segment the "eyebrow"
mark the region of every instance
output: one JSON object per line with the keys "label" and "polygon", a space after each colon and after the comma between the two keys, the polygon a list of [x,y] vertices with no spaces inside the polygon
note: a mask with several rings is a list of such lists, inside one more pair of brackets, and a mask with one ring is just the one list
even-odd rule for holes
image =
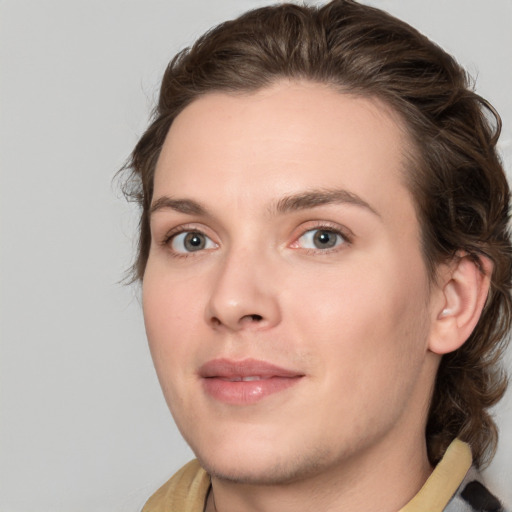
{"label": "eyebrow", "polygon": [[[303,192],[293,195],[283,197],[269,208],[271,214],[282,214],[333,204],[349,204],[361,207],[380,217],[380,214],[368,203],[355,193],[342,189],[321,189]],[[150,215],[158,211],[169,209],[188,215],[209,216],[208,210],[198,202],[190,199],[179,199],[166,196],[161,196],[152,204],[149,211]]]}
{"label": "eyebrow", "polygon": [[379,217],[381,216],[371,205],[356,194],[343,189],[319,189],[284,197],[278,201],[272,208],[277,213],[288,213],[294,211],[303,210],[325,205],[336,204],[351,204],[368,210]]}
{"label": "eyebrow", "polygon": [[197,202],[189,199],[176,199],[166,196],[161,196],[151,205],[149,213],[151,215],[156,212],[165,209],[171,209],[178,212],[191,215],[198,215],[203,216],[207,215],[207,210]]}

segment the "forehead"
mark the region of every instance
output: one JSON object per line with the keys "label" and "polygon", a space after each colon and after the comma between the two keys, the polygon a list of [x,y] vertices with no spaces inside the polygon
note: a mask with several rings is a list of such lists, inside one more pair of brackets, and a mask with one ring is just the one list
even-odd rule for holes
{"label": "forehead", "polygon": [[306,82],[280,82],[257,92],[240,94],[211,93],[196,100],[182,111],[171,126],[158,161],[155,177],[155,197],[159,194],[189,196],[209,202],[226,201],[234,208],[237,204],[254,205],[288,194],[296,194],[308,189],[343,188],[362,197],[370,203],[377,203],[384,211],[395,206],[398,193],[409,204],[411,199],[402,181],[405,157],[411,145],[399,115],[378,99],[341,93],[326,85]]}

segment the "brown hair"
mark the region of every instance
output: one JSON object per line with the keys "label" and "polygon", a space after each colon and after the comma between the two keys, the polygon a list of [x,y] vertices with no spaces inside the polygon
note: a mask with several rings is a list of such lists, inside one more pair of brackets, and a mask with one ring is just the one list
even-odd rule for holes
{"label": "brown hair", "polygon": [[135,279],[143,279],[150,246],[149,210],[152,199],[155,166],[167,133],[175,117],[197,97],[213,91],[254,91],[283,78],[314,81],[332,85],[341,91],[379,98],[393,107],[403,118],[415,145],[414,153],[409,159],[406,179],[415,199],[423,237],[423,254],[432,279],[437,265],[462,251],[478,263],[482,256],[488,257],[494,265],[489,296],[477,327],[462,348],[442,358],[431,403],[426,430],[427,444],[431,463],[436,464],[453,438],[458,437],[470,443],[477,466],[486,463],[493,456],[497,442],[497,428],[487,410],[501,398],[506,388],[506,378],[498,363],[505,346],[512,315],[511,286],[512,252],[507,225],[509,212],[509,189],[495,147],[500,130],[500,119],[492,107],[472,90],[466,74],[453,58],[410,26],[382,11],[347,0],[335,0],[321,7],[285,4],[257,9],[218,26],[201,37],[193,46],[182,51],[171,61],[164,75],[159,99],[151,124],[138,142],[126,167],[130,172],[125,185],[127,196],[139,202],[141,209],[139,248],[133,270]]}

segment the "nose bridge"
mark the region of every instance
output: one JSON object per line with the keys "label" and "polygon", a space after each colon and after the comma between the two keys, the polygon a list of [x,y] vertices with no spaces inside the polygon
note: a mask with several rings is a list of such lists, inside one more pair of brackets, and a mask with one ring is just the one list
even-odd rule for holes
{"label": "nose bridge", "polygon": [[272,277],[273,273],[273,262],[266,251],[260,250],[256,247],[240,243],[232,246],[227,252],[214,282],[208,304],[206,313],[208,322],[217,327],[223,327],[232,330],[240,330],[245,328],[256,329],[269,328],[280,321],[280,309]]}

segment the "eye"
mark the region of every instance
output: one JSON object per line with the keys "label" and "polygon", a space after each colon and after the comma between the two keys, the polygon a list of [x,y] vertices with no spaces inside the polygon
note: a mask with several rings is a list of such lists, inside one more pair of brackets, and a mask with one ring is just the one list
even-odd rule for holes
{"label": "eye", "polygon": [[218,246],[209,237],[202,233],[197,231],[185,231],[172,236],[170,243],[171,248],[174,252],[184,254],[203,250],[216,248]]}
{"label": "eye", "polygon": [[307,249],[322,250],[335,248],[347,242],[346,238],[340,233],[332,229],[320,228],[307,230],[298,240],[298,244],[303,248]]}

